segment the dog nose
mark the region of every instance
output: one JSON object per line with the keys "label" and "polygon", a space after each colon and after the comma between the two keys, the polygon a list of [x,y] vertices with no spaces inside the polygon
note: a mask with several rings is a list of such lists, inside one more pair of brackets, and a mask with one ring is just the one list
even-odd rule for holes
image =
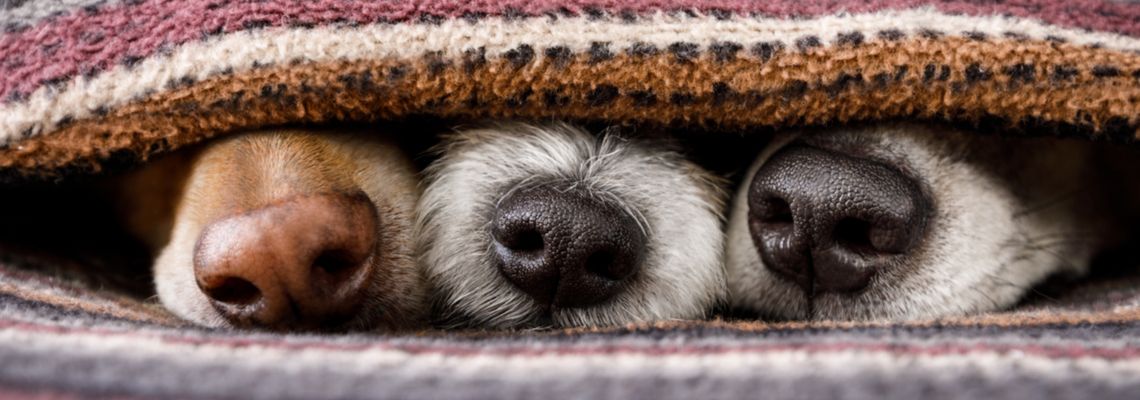
{"label": "dog nose", "polygon": [[355,314],[367,290],[377,238],[378,215],[367,195],[325,194],[294,197],[248,212],[224,218],[208,225],[198,239],[194,255],[194,270],[198,286],[222,315],[236,325],[281,329],[314,329],[342,324]]}
{"label": "dog nose", "polygon": [[636,219],[618,206],[577,190],[561,190],[547,186],[538,186],[514,191],[499,202],[491,227],[495,255],[500,270],[510,282],[541,304],[559,307],[582,307],[599,303],[620,292],[639,269],[644,256],[647,238]]}
{"label": "dog nose", "polygon": [[793,144],[778,151],[759,169],[752,181],[748,194],[750,234],[766,268],[800,285],[810,295],[822,292],[854,292],[865,288],[876,274],[889,267],[919,244],[933,206],[916,180],[887,164],[805,145]]}

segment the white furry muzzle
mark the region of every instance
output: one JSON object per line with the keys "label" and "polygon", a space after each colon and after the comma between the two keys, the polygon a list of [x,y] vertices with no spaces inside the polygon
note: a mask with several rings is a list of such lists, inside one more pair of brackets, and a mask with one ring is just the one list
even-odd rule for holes
{"label": "white furry muzzle", "polygon": [[[515,123],[459,132],[445,141],[441,159],[428,170],[428,184],[419,206],[417,233],[420,262],[433,289],[435,316],[441,324],[450,326],[517,327],[611,325],[650,320],[702,318],[725,294],[725,284],[722,264],[721,195],[715,179],[671,150],[607,133],[597,138],[575,127],[562,124],[535,126]],[[559,303],[569,277],[564,269],[561,276],[542,278],[556,286],[553,303],[543,300],[542,291],[521,289],[528,278],[518,278],[518,271],[505,269],[502,253],[505,245],[497,238],[504,199],[532,192],[572,193],[579,202],[598,204],[620,212],[604,218],[592,214],[566,220],[565,224],[581,225],[591,217],[616,223],[620,219],[632,220],[644,238],[644,252],[636,258],[635,273],[621,279],[620,287],[608,288],[604,301],[567,305]],[[552,251],[540,241],[528,257],[551,257],[541,251]],[[573,244],[582,243],[581,235],[568,234]],[[541,201],[542,197],[530,196],[527,201]],[[606,282],[593,278],[589,282]]]}

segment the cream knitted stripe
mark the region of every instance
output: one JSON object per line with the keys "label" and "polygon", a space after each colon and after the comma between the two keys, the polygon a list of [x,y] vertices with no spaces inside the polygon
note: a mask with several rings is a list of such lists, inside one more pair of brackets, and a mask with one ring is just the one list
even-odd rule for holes
{"label": "cream knitted stripe", "polygon": [[[93,77],[79,77],[58,86],[41,87],[24,101],[0,106],[0,143],[51,132],[64,120],[86,119],[101,110],[112,109],[185,80],[199,80],[224,72],[242,72],[255,66],[300,61],[323,62],[341,60],[417,59],[433,51],[447,58],[456,58],[466,50],[484,48],[488,58],[501,58],[524,43],[537,51],[536,58],[544,57],[543,49],[562,46],[573,52],[587,51],[596,43],[606,43],[610,51],[624,51],[637,44],[663,50],[676,43],[690,43],[701,52],[716,43],[733,42],[748,48],[760,42],[780,42],[792,52],[806,40],[814,49],[842,43],[841,35],[859,32],[868,40],[881,40],[879,33],[890,29],[906,36],[929,35],[933,30],[946,35],[1004,37],[1011,33],[1033,40],[1063,40],[1075,45],[1096,45],[1108,49],[1134,51],[1140,48],[1139,39],[1112,34],[1087,32],[1044,25],[1032,20],[1001,17],[975,17],[947,15],[928,9],[826,17],[810,20],[760,19],[732,19],[724,21],[711,17],[677,17],[658,14],[647,24],[629,24],[619,21],[582,18],[508,20],[494,17],[474,24],[460,20],[443,21],[439,25],[419,24],[373,25],[355,28],[272,29],[241,32],[181,46],[166,54],[145,59],[133,67],[121,66]],[[741,57],[758,57],[750,52],[741,52]]]}

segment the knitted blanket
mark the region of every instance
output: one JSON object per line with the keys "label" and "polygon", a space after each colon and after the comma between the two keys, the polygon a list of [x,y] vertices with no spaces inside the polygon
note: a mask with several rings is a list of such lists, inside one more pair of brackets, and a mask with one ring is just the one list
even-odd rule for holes
{"label": "knitted blanket", "polygon": [[[895,119],[949,121],[981,130],[1132,142],[1140,135],[1140,4],[1084,0],[853,0],[748,2],[737,0],[521,0],[382,2],[347,0],[116,0],[0,1],[0,209],[0,299],[0,397],[433,398],[575,397],[712,398],[767,397],[792,398],[1134,398],[1140,391],[1140,268],[1097,276],[1056,293],[1036,293],[1016,310],[969,317],[901,323],[772,323],[726,319],[559,331],[312,335],[211,330],[186,325],[108,275],[115,262],[51,246],[72,229],[67,225],[39,235],[11,224],[25,212],[76,213],[63,193],[45,203],[7,202],[15,193],[46,182],[68,182],[243,129],[279,124],[389,121],[410,118],[551,118],[762,133],[773,129]],[[47,237],[48,252],[29,244],[32,236]]]}

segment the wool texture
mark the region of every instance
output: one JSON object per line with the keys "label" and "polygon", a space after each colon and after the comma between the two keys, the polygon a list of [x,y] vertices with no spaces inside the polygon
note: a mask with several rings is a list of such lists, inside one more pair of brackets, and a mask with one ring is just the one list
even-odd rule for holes
{"label": "wool texture", "polygon": [[37,260],[8,256],[0,264],[0,372],[0,396],[155,398],[500,398],[504,397],[711,398],[753,397],[760,393],[769,398],[1088,398],[1132,398],[1140,386],[1140,271],[1133,271],[1124,279],[1090,281],[1063,296],[1032,302],[1013,312],[907,323],[773,323],[742,321],[668,322],[622,327],[540,332],[427,331],[410,334],[291,335],[210,330],[184,325],[156,306],[106,289],[96,290],[67,280],[44,278]]}
{"label": "wool texture", "polygon": [[8,28],[0,40],[0,169],[3,175],[50,175],[63,170],[97,170],[110,155],[140,159],[227,132],[260,125],[345,119],[372,120],[417,115],[473,117],[591,118],[672,125],[773,126],[813,125],[893,118],[951,120],[1031,133],[1094,136],[1126,142],[1137,136],[1137,82],[1140,78],[1137,6],[1128,3],[1004,2],[983,6],[958,1],[772,2],[635,2],[625,5],[581,0],[565,2],[316,2],[146,1],[90,4],[45,16],[34,1],[8,11]]}
{"label": "wool texture", "polygon": [[[943,121],[1013,134],[1071,137],[1132,143],[1140,136],[1140,3],[1090,0],[829,0],[825,1],[659,0],[426,0],[417,2],[345,0],[68,0],[0,2],[0,197],[12,181],[84,175],[121,162],[132,163],[245,129],[282,124],[398,120],[406,117],[564,119],[727,130],[811,126],[900,119]],[[1085,283],[1060,297],[1038,298],[1006,313],[905,323],[678,321],[622,327],[544,332],[421,332],[392,334],[304,335],[212,330],[186,325],[153,303],[94,282],[89,267],[56,271],[59,261],[0,247],[0,397],[355,398],[503,398],[509,397],[720,398],[761,397],[792,398],[1128,398],[1140,393],[1140,270]]]}

